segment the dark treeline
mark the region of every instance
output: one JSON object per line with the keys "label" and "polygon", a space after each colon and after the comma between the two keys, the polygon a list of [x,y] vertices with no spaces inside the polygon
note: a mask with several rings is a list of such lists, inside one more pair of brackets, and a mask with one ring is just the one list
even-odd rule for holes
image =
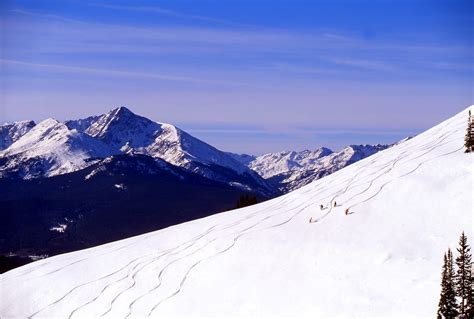
{"label": "dark treeline", "polygon": [[459,240],[459,247],[457,248],[458,256],[454,261],[451,248],[444,255],[444,260],[442,269],[441,292],[439,301],[437,319],[470,319],[474,318],[474,313],[473,288],[474,284],[471,269],[472,265],[471,262],[472,256],[470,252],[470,248],[467,242],[467,238],[463,232]]}

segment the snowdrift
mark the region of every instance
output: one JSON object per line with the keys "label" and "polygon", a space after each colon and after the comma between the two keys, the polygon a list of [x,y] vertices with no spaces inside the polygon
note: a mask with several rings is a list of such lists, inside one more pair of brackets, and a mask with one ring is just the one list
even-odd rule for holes
{"label": "snowdrift", "polygon": [[442,257],[448,246],[455,248],[461,231],[465,231],[472,245],[472,201],[474,154],[464,154],[463,142],[467,121],[467,110],[411,139],[358,162],[289,194],[261,204],[220,214],[128,239],[39,261],[5,273],[0,278],[0,318],[94,318],[233,317],[261,317],[364,318],[372,317],[395,318],[433,318],[436,314]]}

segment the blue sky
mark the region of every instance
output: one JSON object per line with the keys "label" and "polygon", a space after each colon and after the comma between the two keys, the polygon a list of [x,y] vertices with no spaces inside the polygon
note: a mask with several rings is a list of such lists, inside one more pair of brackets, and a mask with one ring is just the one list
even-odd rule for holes
{"label": "blue sky", "polygon": [[117,106],[126,105],[135,112],[157,121],[172,123],[223,150],[256,154],[273,151],[327,146],[336,150],[345,145],[360,143],[389,143],[420,132],[473,104],[473,53],[472,49],[474,16],[472,1],[300,1],[296,0],[156,1],[7,1],[0,3],[1,72],[0,85],[0,122],[33,119],[38,121],[51,117],[61,120],[103,113]]}

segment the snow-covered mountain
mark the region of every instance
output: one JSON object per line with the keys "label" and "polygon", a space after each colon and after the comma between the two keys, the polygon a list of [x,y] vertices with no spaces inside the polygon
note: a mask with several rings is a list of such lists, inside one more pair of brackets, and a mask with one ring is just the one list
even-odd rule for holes
{"label": "snow-covered mountain", "polygon": [[275,153],[269,153],[258,157],[249,163],[249,167],[265,178],[269,178],[279,174],[294,170],[311,167],[318,160],[332,153],[330,149],[322,147],[312,151],[310,150],[305,150],[300,152],[292,151],[287,151]]}
{"label": "snow-covered mountain", "polygon": [[18,121],[20,122],[8,123],[0,126],[0,151],[7,148],[25,134],[32,128],[36,125],[34,121]]}
{"label": "snow-covered mountain", "polygon": [[286,171],[283,171],[266,179],[281,191],[285,193],[292,191],[310,183],[318,179],[333,173],[347,166],[376,153],[389,147],[389,145],[351,145],[338,152],[332,153],[318,158],[303,166],[298,167],[294,167]]}
{"label": "snow-covered mountain", "polygon": [[33,127],[25,134],[18,139],[6,149],[0,152],[0,178],[11,177],[17,177],[28,179],[39,177],[48,177],[67,173],[81,169],[91,164],[93,159],[108,156],[112,154],[113,150],[104,143],[76,130],[71,130],[64,124],[53,119],[48,119],[38,124]]}
{"label": "snow-covered mountain", "polygon": [[313,150],[305,150],[300,152],[292,151],[287,151],[265,154],[258,157],[244,154],[231,154],[235,159],[246,165],[268,181],[276,188],[285,193],[299,188],[315,180],[330,174],[346,166],[376,153],[391,146],[389,145],[382,145],[351,145],[338,152],[334,152],[329,149],[324,147]]}
{"label": "snow-covered mountain", "polygon": [[472,242],[472,224],[474,156],[464,153],[463,141],[466,128],[467,109],[452,118],[413,138],[355,163],[288,194],[260,204],[208,217],[128,239],[39,261],[10,271],[0,276],[1,291],[0,316],[4,318],[94,318],[231,317],[392,318],[431,318],[435,317],[439,294],[442,257],[447,247],[456,248],[459,234],[464,230]]}
{"label": "snow-covered mountain", "polygon": [[85,119],[67,121],[62,123],[52,119],[46,120],[35,126],[27,133],[19,138],[7,148],[0,153],[0,177],[8,177],[17,176],[23,178],[47,177],[65,173],[84,168],[93,163],[93,158],[132,153],[142,154],[162,159],[174,165],[181,167],[210,179],[228,183],[248,191],[256,191],[269,196],[274,195],[275,191],[256,173],[227,154],[196,138],[170,124],[154,122],[144,117],[138,116],[125,107],[119,107],[103,115],[89,117]]}
{"label": "snow-covered mountain", "polygon": [[154,122],[144,117],[138,116],[125,107],[119,107],[106,114],[81,120],[65,122],[68,127],[80,130],[90,136],[100,140],[112,147],[125,153],[130,152],[145,154],[160,158],[177,166],[188,167],[193,162],[198,162],[205,165],[217,165],[226,167],[240,173],[250,173],[246,167],[226,154],[207,144],[172,125]]}

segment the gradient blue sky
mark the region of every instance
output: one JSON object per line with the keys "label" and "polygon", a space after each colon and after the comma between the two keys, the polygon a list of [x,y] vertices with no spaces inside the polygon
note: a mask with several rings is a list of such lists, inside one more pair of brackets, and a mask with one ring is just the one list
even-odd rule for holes
{"label": "gradient blue sky", "polygon": [[346,144],[367,143],[387,143],[421,132],[473,103],[473,1],[354,1],[242,0],[104,1],[100,0],[68,1],[7,1],[0,1],[0,122],[33,119],[38,121],[51,117],[61,120],[100,114],[120,105],[129,106],[134,112],[158,121],[172,123],[223,150],[256,154],[287,149],[297,150],[326,146],[337,150]]}

